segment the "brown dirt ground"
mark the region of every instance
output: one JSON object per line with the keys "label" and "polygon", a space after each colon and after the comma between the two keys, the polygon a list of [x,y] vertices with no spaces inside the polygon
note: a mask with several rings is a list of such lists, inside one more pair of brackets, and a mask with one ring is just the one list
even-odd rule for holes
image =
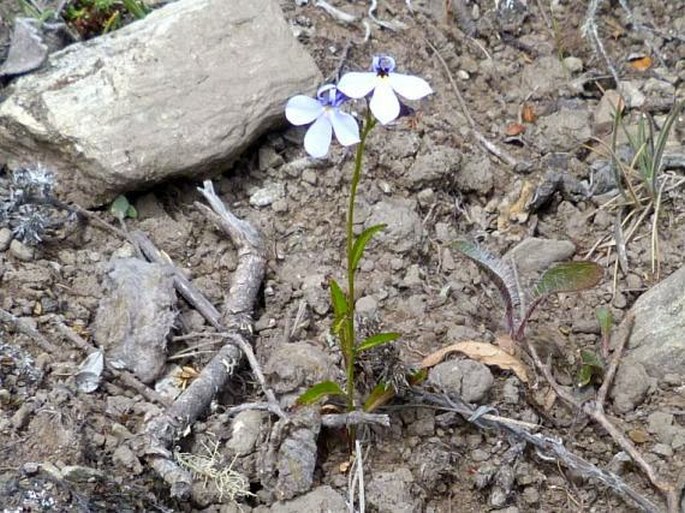
{"label": "brown dirt ground", "polygon": [[[448,245],[459,236],[476,237],[495,253],[503,253],[528,236],[573,240],[581,257],[611,235],[615,211],[601,207],[600,199],[563,197],[559,192],[538,212],[517,212],[515,202],[553,166],[580,180],[588,180],[599,145],[569,134],[567,147],[559,147],[543,128],[547,119],[565,109],[593,114],[609,81],[604,63],[580,35],[587,6],[580,2],[529,2],[529,16],[513,21],[501,20],[490,2],[468,3],[467,14],[480,10],[476,21],[468,22],[440,2],[414,3],[417,12],[412,16],[400,0],[382,3],[378,16],[403,21],[408,27],[398,33],[373,27],[371,40],[365,43],[363,25],[340,25],[317,6],[282,2],[288,20],[309,34],[303,41],[327,77],[343,62],[346,69],[365,69],[373,53],[393,54],[401,68],[428,79],[437,94],[415,106],[417,115],[372,135],[360,190],[359,220],[373,218],[380,203],[415,216],[373,242],[360,273],[360,296],[372,295],[378,302],[378,321],[387,329],[401,332],[400,353],[407,363],[463,337],[492,341],[503,328],[498,296],[473,265],[464,262]],[[168,500],[168,492],[151,470],[127,468],[115,454],[120,439],[140,431],[147,408],[125,385],[115,382],[89,396],[76,391],[71,376],[85,355],[56,333],[49,318],[56,315],[88,338],[100,297],[104,264],[124,242],[90,224],[74,233],[46,242],[33,262],[19,262],[8,253],[0,255],[1,308],[34,321],[37,328],[60,348],[58,354],[46,354],[28,337],[0,324],[2,396],[0,406],[0,506],[3,511],[199,511],[195,505]],[[293,336],[329,350],[326,288],[305,289],[302,285],[340,276],[347,191],[353,154],[335,146],[329,160],[315,168],[287,175],[285,165],[260,166],[259,153],[274,152],[287,164],[304,156],[296,130],[270,132],[214,184],[232,211],[260,228],[270,247],[263,301],[256,313],[258,331],[255,338],[256,353],[262,362],[278,347],[301,302],[306,301],[304,324]],[[488,486],[477,488],[478,477],[502,466],[510,442],[499,433],[481,431],[463,421],[446,419],[415,406],[392,411],[393,428],[374,433],[366,461],[369,474],[409,467],[416,511],[488,511]],[[144,231],[182,268],[187,269],[195,284],[218,306],[223,300],[224,286],[237,262],[232,246],[194,208],[196,183],[178,182],[130,196],[141,216],[127,225]],[[596,289],[546,302],[535,316],[530,331],[554,337],[559,380],[571,380],[577,369],[579,349],[599,347],[598,332],[586,329],[599,305],[607,305],[619,321],[637,297],[660,279],[651,270],[649,224],[644,222],[628,245],[629,273],[612,280],[615,254],[605,246],[591,256],[606,267],[605,280]],[[528,450],[517,456],[517,480],[509,503],[524,511],[634,511],[623,500],[595,483],[583,481]],[[542,422],[576,452],[604,467],[619,450],[601,430],[586,424],[557,403],[547,411],[535,402],[547,389],[523,390],[517,403],[505,402],[503,390],[512,373],[493,369],[495,384],[487,400],[502,416]],[[683,45],[664,37],[653,37],[655,65],[641,72],[629,64],[628,55],[649,51],[616,2],[606,2],[598,16],[600,34],[621,77],[641,83],[665,71],[682,73]],[[668,192],[659,221],[661,278],[681,266],[684,252],[682,188]],[[614,417],[622,431],[645,429],[646,415],[668,406],[684,408],[678,383],[660,383],[637,411]],[[666,33],[683,26],[685,3],[648,0],[635,9],[654,27]],[[333,437],[316,473],[317,481],[345,490],[347,478],[338,470],[346,458],[344,445]],[[30,462],[88,466],[102,472],[102,476],[77,485],[34,470]],[[512,169],[486,150],[473,137],[451,82],[455,83],[479,132],[522,164]],[[270,207],[256,209],[247,202],[252,192],[268,183],[285,184],[285,198]],[[650,462],[667,477],[675,478],[685,465],[680,451],[669,458],[650,453],[650,442],[643,445]],[[518,121],[525,101],[539,118],[515,139],[505,135],[508,124]],[[652,501],[661,501],[644,476],[631,466],[621,475]],[[247,373],[224,405],[258,394]],[[573,74],[554,64],[567,55],[581,58],[585,71]],[[180,314],[192,332],[208,329],[184,304]],[[339,2],[339,7],[362,15],[367,4]],[[124,409],[117,407],[117,396],[129,399]],[[169,347],[172,353],[185,347],[180,341]],[[203,360],[182,362],[200,368]],[[404,279],[410,270],[418,279]]]}

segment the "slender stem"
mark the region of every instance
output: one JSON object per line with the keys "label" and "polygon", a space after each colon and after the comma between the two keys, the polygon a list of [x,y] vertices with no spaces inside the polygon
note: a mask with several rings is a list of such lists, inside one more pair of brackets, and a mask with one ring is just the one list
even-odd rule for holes
{"label": "slender stem", "polygon": [[357,189],[361,176],[362,163],[366,140],[369,133],[375,125],[375,119],[367,112],[360,136],[360,141],[356,149],[355,166],[351,184],[347,220],[347,267],[348,289],[348,309],[346,326],[347,330],[345,337],[350,351],[346,358],[347,387],[346,385],[348,411],[354,410],[355,383],[354,366],[356,359],[356,340],[354,323],[355,317],[355,271],[352,252],[354,243],[354,212]]}

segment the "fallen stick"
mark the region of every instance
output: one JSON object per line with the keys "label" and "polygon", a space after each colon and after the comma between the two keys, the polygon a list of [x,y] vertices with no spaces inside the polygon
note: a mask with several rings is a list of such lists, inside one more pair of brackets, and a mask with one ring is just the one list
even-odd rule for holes
{"label": "fallen stick", "polygon": [[[223,388],[241,362],[244,354],[242,349],[249,345],[246,339],[252,332],[252,312],[265,271],[266,255],[260,234],[248,223],[239,219],[229,211],[215,193],[210,181],[205,181],[200,191],[211,206],[211,211],[204,206],[204,210],[232,240],[238,249],[238,265],[232,277],[224,314],[219,318],[217,310],[177,271],[175,283],[179,290],[194,306],[203,305],[199,311],[215,328],[225,333],[227,342],[201,371],[199,375],[165,412],[152,419],[146,424],[144,445],[140,447],[148,463],[170,486],[170,496],[185,499],[190,496],[193,479],[190,473],[179,466],[174,460],[171,449],[179,438],[206,411],[217,393]],[[160,258],[161,253],[153,251],[149,244],[145,246],[149,255]],[[134,235],[134,240],[144,240],[138,235]]]}
{"label": "fallen stick", "polygon": [[643,512],[656,513],[660,511],[659,507],[643,496],[622,480],[618,475],[600,468],[581,457],[567,450],[562,440],[526,430],[519,427],[513,422],[504,422],[499,418],[488,414],[478,415],[477,409],[472,407],[459,398],[445,394],[435,394],[421,391],[417,394],[422,401],[440,405],[443,409],[456,412],[480,428],[503,431],[534,446],[543,459],[552,459],[573,470],[586,479],[596,479],[611,489],[622,498],[630,498]]}
{"label": "fallen stick", "polygon": [[4,309],[0,309],[0,322],[13,326],[15,330],[29,337],[38,344],[41,349],[53,355],[57,353],[57,347],[34,328],[25,320],[12,314]]}
{"label": "fallen stick", "polygon": [[[574,397],[557,383],[548,364],[543,363],[533,344],[526,340],[526,346],[536,366],[540,371],[552,389],[565,403],[576,411],[581,411],[603,428],[614,441],[636,464],[647,476],[652,485],[663,494],[667,502],[667,512],[672,513],[678,513],[680,490],[674,485],[660,478],[654,469],[644,458],[633,442],[613,425],[604,412],[604,402],[622,355],[622,351],[630,335],[634,318],[631,313],[625,319],[622,332],[604,381],[595,400],[587,401],[582,404]],[[662,511],[652,504],[648,507],[638,502],[644,511],[653,512]],[[637,502],[636,498],[629,494],[631,498]]]}

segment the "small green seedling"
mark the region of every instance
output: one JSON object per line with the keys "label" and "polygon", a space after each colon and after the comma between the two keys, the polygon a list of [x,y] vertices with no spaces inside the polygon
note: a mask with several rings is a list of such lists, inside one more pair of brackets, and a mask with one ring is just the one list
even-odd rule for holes
{"label": "small green seedling", "polygon": [[121,222],[126,218],[137,219],[138,213],[134,206],[130,204],[126,197],[123,195],[119,195],[112,203],[109,210],[111,214]]}
{"label": "small green seedling", "polygon": [[581,366],[578,373],[577,380],[577,386],[581,388],[600,380],[604,373],[605,363],[597,354],[592,351],[585,350],[581,350]]}
{"label": "small green seedling", "polygon": [[520,341],[524,338],[526,324],[533,312],[545,299],[554,294],[568,292],[576,292],[592,288],[599,283],[603,275],[602,267],[591,261],[574,261],[557,264],[551,267],[544,272],[537,283],[529,290],[523,290],[518,280],[514,265],[492,254],[480,246],[471,242],[462,240],[454,243],[454,247],[484,270],[495,284],[503,298],[505,309],[505,321],[508,332],[514,341]]}

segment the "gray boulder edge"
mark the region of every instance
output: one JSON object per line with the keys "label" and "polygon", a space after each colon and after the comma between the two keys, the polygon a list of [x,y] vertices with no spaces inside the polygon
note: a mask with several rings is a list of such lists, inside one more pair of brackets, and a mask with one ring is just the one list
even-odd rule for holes
{"label": "gray boulder edge", "polygon": [[7,91],[7,98],[0,105],[0,151],[5,153],[13,166],[40,162],[56,171],[58,196],[88,206],[106,203],[121,192],[150,186],[173,177],[189,176],[204,177],[225,169],[253,141],[282,120],[285,101],[294,94],[312,92],[322,77],[312,58],[294,38],[276,0],[178,0],[113,33],[69,47],[50,56],[47,68],[16,80]]}
{"label": "gray boulder edge", "polygon": [[642,364],[649,375],[660,380],[670,373],[685,376],[685,320],[685,267],[682,267],[638,298],[632,309],[636,319],[629,339],[626,360]]}

